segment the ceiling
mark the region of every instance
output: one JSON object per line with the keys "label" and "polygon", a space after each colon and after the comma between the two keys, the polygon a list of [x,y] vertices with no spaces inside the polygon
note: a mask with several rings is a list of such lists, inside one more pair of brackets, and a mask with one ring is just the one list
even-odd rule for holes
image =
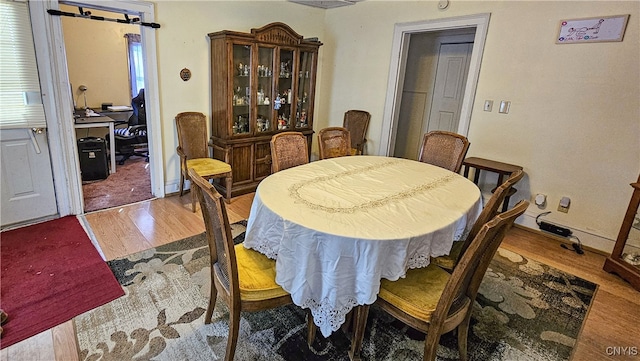
{"label": "ceiling", "polygon": [[320,8],[327,9],[340,7],[345,6],[353,5],[358,2],[363,0],[288,0],[288,1],[299,4],[304,5]]}

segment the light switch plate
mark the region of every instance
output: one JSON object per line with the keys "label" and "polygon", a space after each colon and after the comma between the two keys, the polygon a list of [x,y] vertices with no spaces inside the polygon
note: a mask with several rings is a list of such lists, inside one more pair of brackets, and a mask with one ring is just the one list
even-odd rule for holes
{"label": "light switch plate", "polygon": [[509,101],[501,101],[499,111],[499,113],[507,114],[509,113],[510,105],[511,102]]}
{"label": "light switch plate", "polygon": [[490,112],[492,111],[493,101],[491,100],[486,100],[484,104],[484,111]]}

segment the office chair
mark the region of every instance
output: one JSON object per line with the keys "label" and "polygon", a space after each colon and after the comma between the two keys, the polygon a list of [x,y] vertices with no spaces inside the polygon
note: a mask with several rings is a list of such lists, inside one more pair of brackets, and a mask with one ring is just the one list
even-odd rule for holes
{"label": "office chair", "polygon": [[[133,156],[137,156],[144,157],[148,163],[149,157],[147,131],[145,107],[145,102],[144,89],[140,89],[139,94],[132,99],[132,103],[133,113],[127,123],[127,127],[119,128],[114,129],[114,134],[115,148],[116,152],[115,156],[121,156],[118,160],[118,164],[123,165],[126,160]],[[107,140],[109,140],[107,135]]]}

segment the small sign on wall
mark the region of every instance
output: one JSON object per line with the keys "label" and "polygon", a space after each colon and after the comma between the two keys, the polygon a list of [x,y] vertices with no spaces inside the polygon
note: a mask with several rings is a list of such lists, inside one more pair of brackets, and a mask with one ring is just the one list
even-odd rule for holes
{"label": "small sign on wall", "polygon": [[625,15],[608,16],[578,19],[564,20],[560,20],[559,30],[556,42],[558,44],[583,43],[588,42],[617,42],[622,41],[628,20],[629,14]]}

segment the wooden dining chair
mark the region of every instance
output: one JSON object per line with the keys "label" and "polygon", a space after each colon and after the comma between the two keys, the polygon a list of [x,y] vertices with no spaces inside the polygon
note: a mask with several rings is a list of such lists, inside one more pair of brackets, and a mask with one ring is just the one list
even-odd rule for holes
{"label": "wooden dining chair", "polygon": [[270,142],[271,150],[272,171],[273,173],[296,166],[309,163],[309,154],[307,142],[307,138],[300,132],[284,132],[276,134],[272,137]]}
{"label": "wooden dining chair", "polygon": [[[229,155],[227,150],[217,146],[207,144],[207,129],[206,116],[198,112],[182,112],[175,117],[178,139],[177,153],[180,158],[180,165],[181,169],[180,178],[180,196],[183,196],[185,180],[190,180],[188,169],[193,168],[198,175],[206,179],[214,179],[221,178],[225,179],[226,196],[225,200],[228,204],[231,198],[232,178],[232,169],[229,163]],[[224,153],[224,161],[210,158],[208,146]],[[192,191],[192,211],[195,212],[196,208],[196,198]]]}
{"label": "wooden dining chair", "polygon": [[466,137],[456,133],[445,131],[431,131],[424,135],[420,151],[418,160],[423,162],[441,167],[457,173],[459,172],[469,147],[470,143]]}
{"label": "wooden dining chair", "polygon": [[448,255],[432,258],[431,262],[436,265],[450,272],[455,268],[460,258],[468,248],[472,241],[476,236],[483,225],[492,219],[497,215],[500,206],[514,185],[523,178],[524,174],[523,170],[518,170],[512,173],[510,177],[497,188],[494,191],[491,197],[485,206],[464,240],[454,242],[451,250]]}
{"label": "wooden dining chair", "polygon": [[292,299],[288,293],[275,283],[276,267],[275,261],[256,251],[245,248],[242,244],[234,245],[225,205],[220,195],[210,183],[191,168],[188,172],[193,183],[200,203],[210,252],[211,280],[211,290],[209,302],[205,317],[205,324],[210,323],[218,295],[229,309],[229,334],[226,347],[225,360],[229,361],[233,359],[238,338],[240,323],[240,313],[244,311],[252,312],[270,309],[292,303]]}
{"label": "wooden dining chair", "polygon": [[364,148],[366,141],[366,135],[371,117],[369,112],[361,110],[349,110],[344,114],[343,123],[343,127],[350,131],[351,139],[351,155],[359,155],[364,154]]}
{"label": "wooden dining chair", "polygon": [[320,130],[318,134],[319,146],[319,159],[326,159],[351,155],[351,139],[349,131],[345,128],[341,127],[328,127]]}
{"label": "wooden dining chair", "polygon": [[[457,328],[458,347],[461,360],[467,360],[467,338],[470,319],[477,292],[488,266],[507,232],[513,224],[516,218],[525,212],[529,204],[527,200],[522,200],[510,210],[499,214],[482,227],[452,274],[434,265],[423,268],[410,269],[404,278],[394,281],[383,279],[376,304],[391,315],[408,325],[426,334],[423,360],[432,361],[436,359],[436,353],[441,335]],[[363,318],[367,312],[361,312],[358,316],[357,329],[353,334],[362,335],[364,326]],[[353,340],[357,345],[361,345],[361,340]]]}

